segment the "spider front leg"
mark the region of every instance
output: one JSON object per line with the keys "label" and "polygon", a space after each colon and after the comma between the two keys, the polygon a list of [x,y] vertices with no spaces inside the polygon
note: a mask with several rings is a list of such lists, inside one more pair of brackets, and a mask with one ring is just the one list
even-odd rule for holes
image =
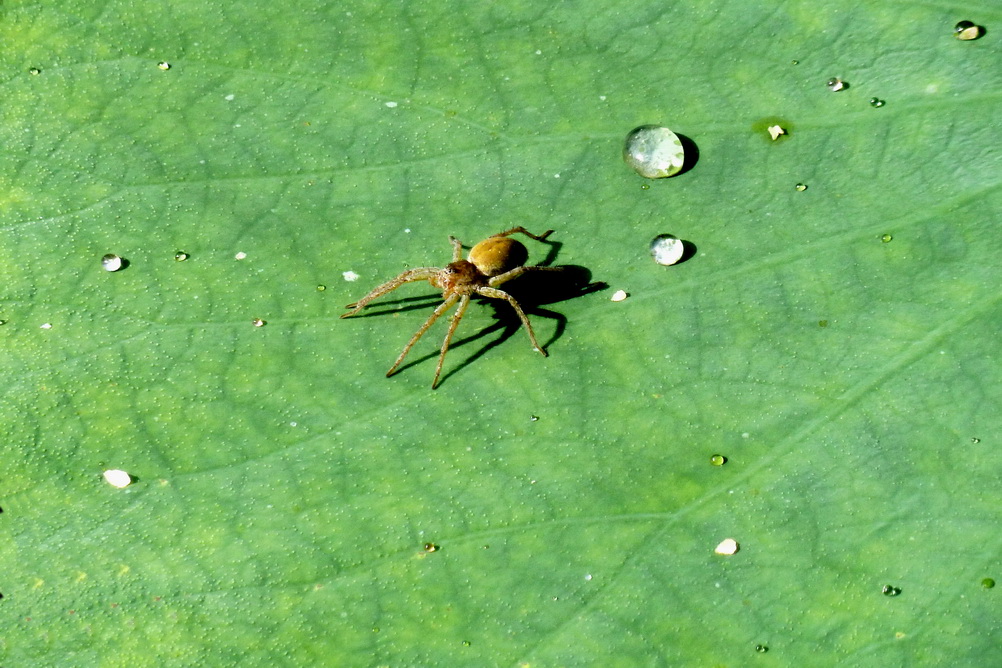
{"label": "spider front leg", "polygon": [[499,233],[492,236],[499,237],[506,237],[516,233],[521,233],[537,241],[544,241],[548,236],[554,232],[554,230],[549,230],[538,236],[533,234],[521,226],[519,226]]}
{"label": "spider front leg", "polygon": [[[410,350],[417,341],[432,325],[435,321],[457,301],[459,295],[453,294],[440,304],[412,337],[406,345],[391,368],[387,371],[386,376],[388,377],[392,375],[403,361]],[[448,340],[447,336],[446,344],[443,348],[439,361],[439,368],[440,370]],[[450,334],[454,330],[454,326],[450,326]],[[438,374],[436,373],[435,381],[437,382]]]}
{"label": "spider front leg", "polygon": [[357,313],[372,301],[404,284],[404,283],[430,279],[441,271],[439,268],[425,267],[406,271],[395,278],[380,285],[375,288],[362,298],[357,301],[347,305],[346,308],[353,309],[349,312],[341,315],[340,318],[346,318]]}
{"label": "spider front leg", "polygon": [[533,346],[538,352],[544,356],[548,356],[548,353],[538,344],[529,320],[516,300],[509,294],[501,290],[490,287],[480,287],[475,291],[480,295],[492,298],[505,300],[513,307],[525,328]]}

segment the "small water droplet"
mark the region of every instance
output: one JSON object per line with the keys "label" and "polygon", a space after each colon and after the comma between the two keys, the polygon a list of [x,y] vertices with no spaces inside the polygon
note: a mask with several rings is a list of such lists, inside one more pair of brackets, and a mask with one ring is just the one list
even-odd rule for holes
{"label": "small water droplet", "polygon": [[791,61],[791,64],[796,65],[798,65],[800,61],[795,59]]}
{"label": "small water droplet", "polygon": [[727,462],[727,458],[725,456],[718,454],[713,454],[710,459],[711,464],[715,466],[722,466]]}
{"label": "small water droplet", "polygon": [[52,324],[47,322],[40,325],[40,328],[44,330],[48,330],[52,328]]}
{"label": "small water droplet", "polygon": [[758,644],[754,648],[756,652],[760,653],[764,653],[768,652],[768,648],[766,645]]}
{"label": "small water droplet", "polygon": [[965,41],[969,41],[977,39],[983,35],[986,29],[970,21],[962,20],[955,25],[954,30],[955,36],[958,40]]}
{"label": "small water droplet", "polygon": [[322,284],[320,284],[316,286],[316,290],[319,292],[322,292],[326,290],[326,286]]}
{"label": "small water droplet", "polygon": [[36,76],[40,74],[41,73],[41,69],[36,67],[33,67],[28,70],[29,74]]}
{"label": "small water droplet", "polygon": [[827,88],[832,91],[836,92],[844,90],[848,88],[848,84],[839,78],[833,77],[828,80],[826,84]]}
{"label": "small water droplet", "polygon": [[233,257],[237,260],[242,260],[246,259],[248,253],[240,251],[242,252],[237,252]]}
{"label": "small water droplet", "polygon": [[675,236],[668,234],[660,234],[653,239],[650,243],[649,249],[652,256],[656,263],[660,265],[667,266],[673,265],[679,262],[683,255],[685,250],[683,242]]}
{"label": "small water droplet", "polygon": [[883,243],[889,243],[893,238],[892,234],[886,233],[880,236],[880,238]]}
{"label": "small water droplet", "polygon": [[727,538],[719,543],[714,550],[715,553],[720,555],[729,556],[737,553],[740,548],[736,540],[731,538]]}
{"label": "small water droplet", "polygon": [[795,189],[800,192],[806,191],[808,188],[807,184],[802,183],[798,183],[795,185]]}
{"label": "small water droplet", "polygon": [[981,442],[981,439],[977,437],[972,437],[971,441],[973,444],[977,444]]}
{"label": "small water droplet", "polygon": [[102,268],[110,272],[114,272],[118,271],[124,267],[124,260],[120,256],[113,254],[105,254],[101,260]]}
{"label": "small water droplet", "polygon": [[0,326],[7,324],[7,321],[5,320],[0,320]]}
{"label": "small water droplet", "polygon": [[436,552],[439,548],[439,546],[433,543],[428,542],[423,545],[423,550],[428,553]]}
{"label": "small water droplet", "polygon": [[464,647],[468,647],[471,646],[471,642],[467,640],[465,640],[461,642]]}
{"label": "small water droplet", "polygon": [[253,326],[258,327],[262,327],[266,325],[267,323],[266,321],[260,318],[256,318],[252,320],[252,322]]}
{"label": "small water droplet", "polygon": [[890,585],[884,585],[882,589],[882,593],[886,596],[891,597],[897,596],[901,593],[901,589],[897,587]]}
{"label": "small water droplet", "polygon": [[991,578],[984,578],[981,582],[981,586],[986,589],[994,588],[995,584],[995,580]]}
{"label": "small water droplet", "polygon": [[188,253],[183,251],[177,251],[175,254],[174,259],[179,262],[182,262],[186,260],[190,257]]}
{"label": "small water droplet", "polygon": [[166,71],[172,68],[170,63],[165,61],[161,61],[157,65],[159,69]]}
{"label": "small water droplet", "polygon": [[103,474],[104,479],[111,485],[118,488],[123,488],[129,486],[132,482],[132,478],[126,471],[114,469],[104,471]]}
{"label": "small water droplet", "polygon": [[611,296],[611,301],[615,302],[619,302],[623,301],[628,298],[629,294],[623,290],[618,290]]}
{"label": "small water droplet", "polygon": [[643,190],[649,190],[650,188],[650,184],[646,183],[644,183],[639,187]]}
{"label": "small water droplet", "polygon": [[530,421],[533,422],[535,422],[539,420],[539,417],[535,415],[531,415],[530,417]]}
{"label": "small water droplet", "polygon": [[885,105],[885,101],[876,97],[874,97],[869,100],[870,107],[879,108]]}
{"label": "small water droplet", "polygon": [[623,160],[641,176],[652,179],[670,177],[682,170],[684,163],[684,148],[678,136],[668,128],[654,125],[645,125],[636,128],[627,135],[623,151]]}

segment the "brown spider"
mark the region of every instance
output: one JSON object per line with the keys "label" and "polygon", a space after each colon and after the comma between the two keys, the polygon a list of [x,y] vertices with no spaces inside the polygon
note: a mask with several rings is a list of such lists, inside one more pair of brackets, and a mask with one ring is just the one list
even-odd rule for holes
{"label": "brown spider", "polygon": [[516,300],[508,293],[496,287],[529,271],[560,269],[556,267],[524,266],[529,254],[524,244],[508,237],[518,232],[538,241],[544,241],[553,229],[538,236],[519,226],[491,236],[471,247],[467,260],[462,260],[462,244],[453,236],[448,237],[453,248],[453,261],[443,268],[427,267],[408,270],[393,279],[378,286],[359,300],[345,307],[353,310],[340,316],[345,318],[356,314],[372,301],[408,282],[427,280],[433,286],[442,290],[444,300],[412,337],[387,373],[387,378],[394,373],[412,347],[440,316],[459,300],[459,305],[452,317],[440,353],[432,385],[433,390],[437,385],[446,353],[453,335],[473,295],[505,300],[513,307],[527,331],[533,347],[545,357],[546,352],[537,342],[529,320]]}

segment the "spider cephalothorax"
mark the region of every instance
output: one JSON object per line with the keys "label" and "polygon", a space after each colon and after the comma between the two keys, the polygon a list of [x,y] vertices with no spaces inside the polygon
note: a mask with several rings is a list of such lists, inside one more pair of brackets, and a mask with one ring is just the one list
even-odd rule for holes
{"label": "spider cephalothorax", "polygon": [[473,295],[505,300],[512,306],[526,329],[533,347],[543,355],[548,355],[537,342],[529,320],[516,300],[498,286],[529,271],[538,270],[554,270],[554,267],[524,266],[529,254],[526,247],[518,241],[510,238],[511,234],[520,233],[538,241],[544,241],[553,229],[537,237],[522,227],[516,227],[487,238],[472,247],[466,260],[462,259],[462,246],[458,240],[450,236],[449,240],[453,247],[453,261],[443,268],[429,267],[408,270],[391,280],[378,286],[358,301],[347,306],[351,311],[342,315],[342,319],[356,314],[372,301],[406,283],[425,280],[443,291],[443,301],[412,337],[388,372],[387,377],[395,372],[411,348],[436,320],[458,301],[459,305],[451,320],[439,356],[432,387],[436,388],[451,339]]}

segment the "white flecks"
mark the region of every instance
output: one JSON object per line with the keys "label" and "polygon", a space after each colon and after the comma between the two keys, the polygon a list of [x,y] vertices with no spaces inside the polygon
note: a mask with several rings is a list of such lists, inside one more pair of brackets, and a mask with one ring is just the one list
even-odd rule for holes
{"label": "white flecks", "polygon": [[778,139],[782,135],[786,135],[786,130],[778,125],[772,125],[767,128],[771,138],[774,141]]}
{"label": "white flecks", "polygon": [[349,271],[342,272],[342,275],[345,281],[352,282],[357,281],[360,275],[353,271]]}
{"label": "white flecks", "polygon": [[246,258],[248,253],[240,251],[242,252],[237,252],[233,257],[237,260],[242,260]]}
{"label": "white flecks", "polygon": [[615,302],[619,302],[623,301],[628,298],[629,294],[623,290],[618,290],[611,296],[611,301]]}
{"label": "white flecks", "polygon": [[714,550],[716,554],[728,556],[732,555],[738,552],[739,548],[737,541],[731,538],[727,538],[719,543]]}
{"label": "white flecks", "polygon": [[111,485],[118,488],[124,488],[130,485],[132,481],[131,475],[124,470],[112,469],[103,471],[103,476],[106,482]]}

